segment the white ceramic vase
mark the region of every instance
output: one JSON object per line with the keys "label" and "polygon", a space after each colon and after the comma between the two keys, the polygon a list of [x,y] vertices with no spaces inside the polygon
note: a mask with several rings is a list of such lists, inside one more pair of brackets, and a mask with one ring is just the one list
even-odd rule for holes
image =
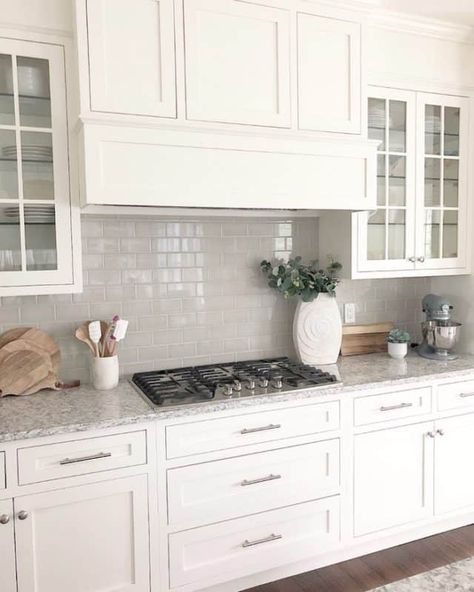
{"label": "white ceramic vase", "polygon": [[92,380],[94,388],[98,390],[109,390],[115,388],[119,382],[119,371],[118,356],[112,356],[110,357],[96,357],[92,358]]}
{"label": "white ceramic vase", "polygon": [[342,337],[342,323],[339,309],[336,298],[325,293],[320,293],[316,299],[311,302],[299,302],[296,311],[293,324],[293,335],[295,350],[301,362],[306,364],[319,365],[332,364],[336,363],[340,352]]}
{"label": "white ceramic vase", "polygon": [[400,360],[406,357],[408,350],[408,343],[394,343],[388,342],[388,352],[391,357],[395,359]]}

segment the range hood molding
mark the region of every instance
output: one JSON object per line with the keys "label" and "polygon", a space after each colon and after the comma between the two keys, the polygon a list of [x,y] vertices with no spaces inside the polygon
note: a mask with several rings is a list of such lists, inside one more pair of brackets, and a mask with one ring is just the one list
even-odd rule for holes
{"label": "range hood molding", "polygon": [[230,210],[348,210],[353,211],[368,210],[375,207],[376,153],[377,142],[359,138],[314,138],[310,140],[282,136],[269,138],[258,136],[181,131],[153,128],[109,125],[97,122],[83,124],[80,135],[84,157],[81,194],[82,205],[133,206],[147,206],[164,208],[196,208]]}

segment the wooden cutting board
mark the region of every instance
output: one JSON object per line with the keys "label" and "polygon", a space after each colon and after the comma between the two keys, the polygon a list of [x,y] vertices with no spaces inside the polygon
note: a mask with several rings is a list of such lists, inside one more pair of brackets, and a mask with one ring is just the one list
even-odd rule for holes
{"label": "wooden cutting board", "polygon": [[33,386],[44,382],[52,370],[51,360],[48,354],[32,349],[22,349],[16,346],[17,342],[11,342],[3,347],[0,351],[0,396],[11,395],[21,395],[31,391]]}
{"label": "wooden cutting board", "polygon": [[388,348],[386,340],[389,331],[394,328],[393,322],[386,322],[382,323],[355,325],[344,325],[342,333],[341,355],[345,356],[365,354],[373,353],[386,352]]}
{"label": "wooden cutting board", "polygon": [[35,349],[46,352],[50,356],[53,370],[56,374],[59,372],[60,362],[60,352],[59,347],[55,340],[47,333],[39,329],[30,327],[18,327],[10,330],[0,335],[0,351],[8,344],[18,341],[26,342]]}

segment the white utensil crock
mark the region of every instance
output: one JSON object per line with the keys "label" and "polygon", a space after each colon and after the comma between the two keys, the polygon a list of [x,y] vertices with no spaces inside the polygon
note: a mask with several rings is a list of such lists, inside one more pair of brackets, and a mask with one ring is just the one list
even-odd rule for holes
{"label": "white utensil crock", "polygon": [[388,342],[388,352],[391,357],[395,359],[400,360],[406,357],[408,350],[408,343],[394,343]]}
{"label": "white utensil crock", "polygon": [[92,358],[92,380],[94,388],[98,390],[109,390],[115,388],[119,382],[119,369],[118,356],[112,356],[110,357],[96,357]]}
{"label": "white utensil crock", "polygon": [[311,302],[299,302],[295,314],[293,326],[293,335],[295,350],[301,362],[306,364],[319,365],[333,364],[337,362],[341,346],[342,336],[342,323],[339,309],[335,297],[325,293],[320,293],[316,299]]}

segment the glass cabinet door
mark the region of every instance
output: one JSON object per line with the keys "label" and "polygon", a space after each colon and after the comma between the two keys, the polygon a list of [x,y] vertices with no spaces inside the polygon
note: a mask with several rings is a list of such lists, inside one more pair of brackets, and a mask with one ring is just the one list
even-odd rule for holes
{"label": "glass cabinet door", "polygon": [[418,141],[420,148],[418,155],[418,191],[419,195],[417,213],[417,267],[434,269],[461,266],[464,256],[461,238],[465,236],[465,218],[459,212],[465,212],[466,190],[466,166],[464,156],[467,150],[467,99],[434,95],[418,94],[418,116],[419,124]]}
{"label": "glass cabinet door", "polygon": [[72,282],[72,258],[70,230],[70,208],[65,89],[62,47],[11,40],[0,39],[0,286],[65,283]]}
{"label": "glass cabinet door", "polygon": [[408,269],[414,266],[410,259],[414,253],[413,237],[412,233],[414,213],[414,94],[372,88],[374,94],[368,99],[368,138],[379,142],[377,158],[377,209],[367,214],[361,214],[359,219],[363,248],[360,264],[365,270]]}

